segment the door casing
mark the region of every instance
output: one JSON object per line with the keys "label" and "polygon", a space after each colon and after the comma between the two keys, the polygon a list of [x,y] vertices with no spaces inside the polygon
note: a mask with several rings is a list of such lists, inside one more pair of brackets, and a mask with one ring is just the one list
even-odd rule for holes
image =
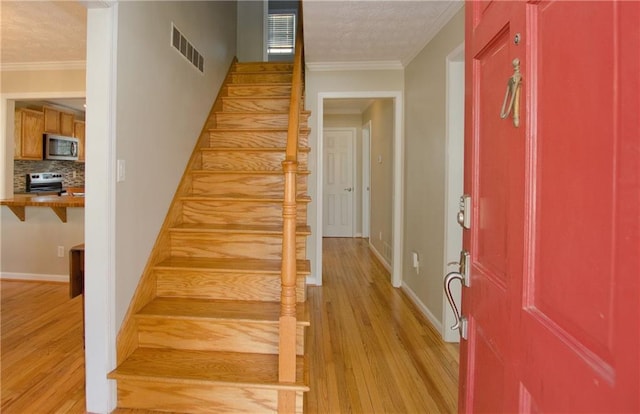
{"label": "door casing", "polygon": [[[402,138],[403,124],[403,96],[402,91],[365,91],[357,92],[324,92],[318,93],[317,110],[317,130],[322,132],[324,112],[323,108],[325,99],[346,98],[392,98],[394,102],[393,173],[393,204],[392,213],[393,233],[392,248],[393,246],[391,282],[394,287],[400,287],[402,283],[402,233],[404,200],[404,182],[403,178],[404,164],[404,143]],[[320,201],[316,203],[316,218],[315,229],[323,229],[323,216],[322,205],[323,194],[322,187],[323,173],[322,169],[323,163],[323,149],[322,134],[318,134],[318,147],[316,151],[316,190],[315,199]],[[315,231],[313,236],[315,240],[316,255],[312,270],[312,275],[306,282],[315,285],[322,285],[322,231]]]}

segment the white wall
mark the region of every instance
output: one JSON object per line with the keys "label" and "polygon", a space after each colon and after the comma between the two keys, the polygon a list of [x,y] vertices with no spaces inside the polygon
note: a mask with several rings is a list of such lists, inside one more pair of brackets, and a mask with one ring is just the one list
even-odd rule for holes
{"label": "white wall", "polygon": [[[116,318],[119,326],[124,316],[183,171],[236,50],[236,2],[122,2],[119,7],[118,22],[117,68],[116,159],[126,160],[126,180],[116,185]],[[204,76],[169,45],[171,22],[175,24],[206,59]]]}
{"label": "white wall", "polygon": [[[85,281],[86,343],[86,398],[88,412],[109,412],[115,405],[114,383],[105,377],[115,364],[115,339],[187,161],[236,51],[236,2],[158,2],[119,2],[106,9],[90,9],[88,15],[87,58],[87,99],[86,242],[85,271],[92,276]],[[201,74],[169,45],[172,21],[205,58],[205,74]],[[115,159],[126,161],[126,181],[115,183]]]}
{"label": "white wall", "polygon": [[369,242],[389,266],[392,262],[393,228],[392,218],[393,204],[393,164],[394,104],[392,99],[377,99],[363,112],[363,123],[371,122],[371,129],[370,200],[371,209],[370,214],[370,237]]}
{"label": "white wall", "polygon": [[264,40],[265,32],[265,13],[267,0],[244,0],[237,2],[237,39],[237,57],[240,62],[248,62],[263,61],[265,50]]}
{"label": "white wall", "polygon": [[[26,220],[22,222],[6,207],[2,207],[1,216],[2,225],[1,230],[2,237],[1,250],[1,277],[38,280],[52,280],[64,282],[69,281],[69,263],[68,252],[70,248],[78,244],[84,243],[84,208],[67,208],[67,222],[63,223],[50,208],[40,207],[26,207]],[[64,257],[58,257],[57,246],[64,246]]]}
{"label": "white wall", "polygon": [[[433,322],[438,326],[442,323],[444,250],[445,162],[446,113],[446,56],[464,41],[464,9],[461,9],[438,34],[407,66],[405,72],[405,187],[403,281],[405,286],[412,291],[430,314]],[[410,255],[412,251],[417,251],[421,259],[419,274],[413,269]]]}
{"label": "white wall", "polygon": [[320,112],[318,106],[319,97],[327,96],[332,98],[343,97],[378,97],[401,96],[404,85],[404,72],[400,69],[391,69],[369,70],[365,69],[341,70],[316,70],[307,66],[305,73],[305,108],[311,111],[309,123],[311,130],[309,144],[312,150],[309,165],[312,174],[312,178],[309,183],[309,193],[312,199],[308,212],[308,222],[311,226],[313,235],[308,238],[307,249],[307,255],[312,263],[312,273],[309,279],[309,283],[321,283],[321,238],[321,228],[317,229],[318,211],[318,205],[321,201],[318,196],[317,180],[319,172],[318,161],[321,156],[321,151],[318,147],[320,136],[318,117]]}

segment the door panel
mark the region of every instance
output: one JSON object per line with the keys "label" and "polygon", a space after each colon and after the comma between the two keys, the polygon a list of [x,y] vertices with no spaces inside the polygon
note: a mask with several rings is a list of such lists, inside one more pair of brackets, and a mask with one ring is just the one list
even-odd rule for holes
{"label": "door panel", "polygon": [[[473,195],[473,228],[464,232],[464,246],[471,251],[471,286],[463,290],[463,312],[469,320],[469,338],[461,343],[460,412],[640,412],[639,298],[640,250],[640,76],[640,2],[521,2],[467,2],[467,46],[466,91],[465,190]],[[521,118],[519,127],[498,117],[513,58],[519,58],[523,79],[520,98]]]}
{"label": "door panel", "polygon": [[324,176],[324,202],[323,237],[353,237],[353,197],[354,193],[353,176],[353,151],[355,137],[353,130],[325,129],[323,142]]}
{"label": "door panel", "polygon": [[[619,101],[619,89],[634,86],[638,92],[638,57],[635,58],[636,81],[621,82],[619,57],[638,27],[620,37],[623,4],[613,2],[586,2],[575,4],[555,0],[530,8],[531,34],[531,54],[537,63],[530,76],[531,101],[539,103],[531,118],[537,132],[531,139],[531,161],[529,181],[536,183],[531,188],[527,213],[531,218],[528,231],[527,261],[521,331],[524,368],[522,378],[533,403],[543,411],[617,411],[611,408],[627,399],[638,410],[638,347],[633,354],[624,354],[625,342],[637,343],[639,321],[636,288],[635,312],[627,313],[623,310],[630,306],[621,301],[616,288],[629,282],[621,268],[633,258],[618,256],[631,242],[639,252],[638,239],[621,238],[620,210],[629,209],[621,204],[635,205],[635,229],[638,227],[638,186],[634,200],[621,198],[619,191],[627,179],[618,170],[630,148],[637,147],[638,136],[625,135],[619,108],[630,103]],[[625,384],[635,383],[635,396],[625,395],[621,388]],[[626,320],[630,325],[623,329],[616,329],[616,319]]]}

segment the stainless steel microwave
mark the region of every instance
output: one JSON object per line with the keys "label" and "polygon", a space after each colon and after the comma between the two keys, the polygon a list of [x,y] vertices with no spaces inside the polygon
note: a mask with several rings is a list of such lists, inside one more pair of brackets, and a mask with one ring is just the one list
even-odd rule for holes
{"label": "stainless steel microwave", "polygon": [[69,137],[51,134],[44,134],[44,159],[53,160],[78,160],[79,144],[79,140],[73,137]]}

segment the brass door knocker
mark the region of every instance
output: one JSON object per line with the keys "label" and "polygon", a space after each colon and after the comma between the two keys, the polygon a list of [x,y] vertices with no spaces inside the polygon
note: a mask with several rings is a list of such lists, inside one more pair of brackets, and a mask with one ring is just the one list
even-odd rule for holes
{"label": "brass door knocker", "polygon": [[500,118],[504,119],[508,117],[511,112],[512,115],[514,127],[519,127],[520,119],[520,104],[519,102],[520,88],[522,81],[522,76],[520,72],[520,62],[518,58],[515,58],[512,63],[513,65],[514,71],[513,75],[509,78],[500,114]]}

